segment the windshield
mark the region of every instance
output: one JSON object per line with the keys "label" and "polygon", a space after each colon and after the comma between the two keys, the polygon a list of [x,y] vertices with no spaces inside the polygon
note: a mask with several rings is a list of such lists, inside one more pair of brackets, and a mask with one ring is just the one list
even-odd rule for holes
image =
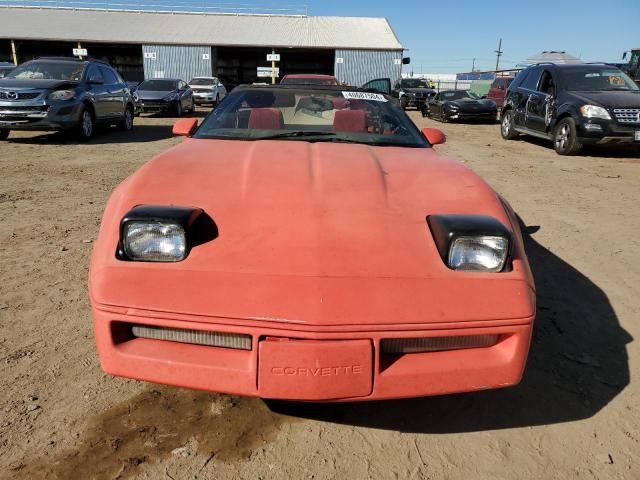
{"label": "windshield", "polygon": [[148,80],[143,82],[139,85],[138,90],[143,91],[172,91],[176,89],[176,81],[172,80]]}
{"label": "windshield", "polygon": [[208,86],[215,85],[216,83],[216,79],[210,78],[193,78],[189,83],[190,85],[197,86]]}
{"label": "windshield", "polygon": [[28,62],[15,68],[12,72],[7,75],[6,78],[23,79],[60,80],[81,81],[85,67],[85,63],[67,62],[53,62],[35,61],[33,62]]}
{"label": "windshield", "polygon": [[295,85],[320,85],[324,86],[337,85],[337,81],[332,78],[321,78],[299,77],[287,77],[282,80],[280,84]]}
{"label": "windshield", "polygon": [[200,138],[251,140],[276,139],[299,141],[354,143],[370,145],[416,147],[427,147],[428,143],[413,123],[396,104],[384,95],[359,91],[341,91],[336,89],[264,87],[241,87],[233,91],[205,120],[194,136]]}
{"label": "windshield", "polygon": [[622,71],[614,67],[602,67],[584,66],[584,67],[565,69],[559,69],[560,75],[567,90],[572,91],[612,91],[616,90],[623,91],[635,91],[639,90],[638,86]]}
{"label": "windshield", "polygon": [[401,87],[404,88],[430,88],[429,84],[426,80],[422,79],[405,79],[401,80]]}
{"label": "windshield", "polygon": [[463,91],[457,91],[441,92],[441,99],[444,101],[458,100],[465,99],[476,100],[481,98],[479,95],[471,91],[467,90],[466,91],[462,90]]}

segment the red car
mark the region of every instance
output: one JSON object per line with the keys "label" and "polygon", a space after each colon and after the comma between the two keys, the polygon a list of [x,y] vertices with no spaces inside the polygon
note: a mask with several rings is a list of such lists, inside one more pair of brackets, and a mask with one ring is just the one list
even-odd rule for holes
{"label": "red car", "polygon": [[337,86],[339,84],[335,76],[330,75],[310,74],[290,74],[283,77],[280,82],[281,85],[312,85]]}
{"label": "red car", "polygon": [[487,98],[494,101],[498,108],[502,108],[506,99],[508,92],[508,88],[514,79],[514,77],[497,77],[492,83],[488,92]]}
{"label": "red car", "polygon": [[196,118],[177,121],[173,133],[187,137],[181,144],[157,156],[118,186],[108,202],[91,260],[89,288],[97,346],[103,370],[115,375],[190,388],[265,398],[311,401],[371,400],[423,396],[503,387],[519,383],[526,362],[535,312],[535,291],[515,213],[503,199],[466,166],[437,153],[433,146],[445,141],[443,133],[433,129],[419,130],[389,96],[357,89],[314,86],[240,86],[198,126]]}

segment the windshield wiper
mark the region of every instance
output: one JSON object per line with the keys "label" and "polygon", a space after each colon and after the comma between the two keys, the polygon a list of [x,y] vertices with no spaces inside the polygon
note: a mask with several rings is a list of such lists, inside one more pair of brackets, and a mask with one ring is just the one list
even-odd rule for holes
{"label": "windshield wiper", "polygon": [[318,132],[314,131],[292,131],[288,132],[283,132],[275,134],[258,137],[250,137],[250,139],[257,140],[271,139],[286,138],[307,137],[326,136],[333,136],[336,134],[333,132],[328,132],[322,131]]}

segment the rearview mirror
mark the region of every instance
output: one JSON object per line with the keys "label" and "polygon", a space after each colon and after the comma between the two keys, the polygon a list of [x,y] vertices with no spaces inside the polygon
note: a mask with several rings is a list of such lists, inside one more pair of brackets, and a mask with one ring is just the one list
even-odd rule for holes
{"label": "rearview mirror", "polygon": [[197,128],[197,119],[191,118],[179,119],[174,125],[172,132],[174,136],[185,136],[190,137]]}
{"label": "rearview mirror", "polygon": [[444,144],[446,141],[446,136],[441,130],[433,128],[424,128],[420,130],[429,143],[432,145]]}

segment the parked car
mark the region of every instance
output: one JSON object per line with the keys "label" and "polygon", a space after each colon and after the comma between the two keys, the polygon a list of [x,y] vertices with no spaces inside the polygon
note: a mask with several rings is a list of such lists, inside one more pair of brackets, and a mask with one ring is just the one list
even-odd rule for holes
{"label": "parked car", "polygon": [[519,382],[525,366],[535,312],[535,291],[515,213],[503,199],[466,166],[435,152],[433,146],[446,141],[441,130],[418,128],[389,96],[351,87],[280,85],[272,86],[238,86],[199,126],[196,118],[178,120],[173,134],[186,136],[184,142],[157,156],[121,184],[109,199],[91,259],[89,289],[97,347],[102,368],[110,374],[183,387],[267,398],[313,401],[339,401],[402,398],[505,387]]}
{"label": "parked car", "polygon": [[195,109],[195,105],[192,88],[182,80],[178,79],[150,79],[143,82],[138,86],[137,93],[140,103],[140,109],[142,113],[160,113],[169,114],[179,117],[185,112],[193,112]]}
{"label": "parked car", "polygon": [[423,105],[427,102],[429,98],[435,96],[436,92],[432,87],[432,83],[428,80],[424,79],[402,79],[397,82],[393,88],[391,88],[392,83],[390,78],[380,78],[369,81],[362,86],[363,89],[378,91],[389,95],[394,98],[404,111],[410,107],[414,107],[421,111]]}
{"label": "parked car", "polygon": [[495,123],[497,119],[497,104],[492,100],[483,98],[469,90],[445,90],[432,97],[422,108],[422,117],[430,117],[445,122],[452,120],[480,120]]}
{"label": "parked car", "polygon": [[323,85],[328,86],[332,85],[337,86],[339,83],[335,76],[330,75],[310,74],[288,74],[281,79],[280,84],[287,85]]}
{"label": "parked car", "polygon": [[503,77],[497,77],[492,83],[487,94],[487,98],[494,101],[498,108],[502,108],[507,96],[507,92],[510,85],[513,81],[514,77],[508,76]]}
{"label": "parked car", "polygon": [[36,59],[22,64],[14,69],[4,78],[0,79],[0,139],[6,139],[11,130],[74,130],[80,139],[87,140],[93,137],[96,124],[117,124],[121,129],[129,131],[133,128],[134,105],[132,96],[124,81],[116,71],[106,63],[98,60],[81,60],[73,58],[61,58],[54,57]]}
{"label": "parked car", "polygon": [[220,80],[216,77],[194,77],[189,83],[192,89],[194,101],[196,105],[202,105],[207,104],[216,105],[227,95],[227,90]]}
{"label": "parked car", "polygon": [[501,133],[503,138],[512,139],[523,133],[552,141],[556,152],[561,155],[571,155],[579,153],[583,145],[606,145],[630,143],[640,146],[640,89],[621,69],[605,64],[577,64],[571,65],[537,64],[521,72],[512,83],[501,116]]}
{"label": "parked car", "polygon": [[9,73],[16,67],[13,63],[7,62],[0,62],[0,78],[3,78]]}

